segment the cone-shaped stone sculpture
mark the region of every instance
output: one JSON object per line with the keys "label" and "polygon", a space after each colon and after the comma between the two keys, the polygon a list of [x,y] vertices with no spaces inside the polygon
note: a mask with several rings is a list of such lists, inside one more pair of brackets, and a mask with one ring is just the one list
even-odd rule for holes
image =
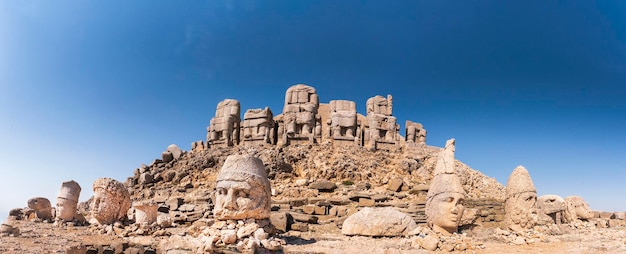
{"label": "cone-shaped stone sculpture", "polygon": [[455,149],[455,140],[451,139],[446,142],[445,148],[440,152],[434,172],[434,175],[426,199],[426,213],[428,225],[435,231],[447,235],[457,232],[458,228],[458,224],[461,218],[464,209],[462,203],[466,195],[457,172],[454,155]]}
{"label": "cone-shaped stone sculpture", "polygon": [[536,189],[534,185],[527,169],[520,165],[521,166],[516,167],[508,179],[506,189],[505,214],[505,224],[510,230],[519,231],[532,228],[535,224],[537,220],[536,202],[537,198]]}

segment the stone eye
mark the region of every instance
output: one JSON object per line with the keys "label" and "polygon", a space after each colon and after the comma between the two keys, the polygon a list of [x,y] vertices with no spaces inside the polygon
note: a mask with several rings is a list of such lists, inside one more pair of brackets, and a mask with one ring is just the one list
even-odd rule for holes
{"label": "stone eye", "polygon": [[226,193],[226,190],[223,188],[218,188],[218,194],[223,195],[227,194]]}

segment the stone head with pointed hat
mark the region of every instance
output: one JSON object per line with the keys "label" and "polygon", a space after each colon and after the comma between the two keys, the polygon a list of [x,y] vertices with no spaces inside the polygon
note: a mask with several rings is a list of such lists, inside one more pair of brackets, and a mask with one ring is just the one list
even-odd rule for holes
{"label": "stone head with pointed hat", "polygon": [[536,224],[537,218],[537,210],[536,206],[537,198],[537,194],[536,189],[528,172],[522,165],[516,167],[508,179],[506,189],[505,214],[505,224],[508,228],[516,231],[520,231],[531,228]]}
{"label": "stone head with pointed hat", "polygon": [[270,184],[264,164],[259,158],[246,155],[229,155],[217,177],[216,196],[216,202],[214,210],[214,216],[219,220],[239,220],[251,218],[258,219],[264,219],[269,218],[270,214],[271,196],[271,189]]}
{"label": "stone head with pointed hat", "polygon": [[451,139],[446,142],[445,148],[440,152],[434,172],[430,187],[427,194],[426,207],[426,213],[428,225],[436,232],[442,233],[445,235],[449,235],[458,231],[458,224],[461,218],[464,209],[463,202],[466,194],[461,183],[455,164],[454,154],[455,146],[455,140]]}

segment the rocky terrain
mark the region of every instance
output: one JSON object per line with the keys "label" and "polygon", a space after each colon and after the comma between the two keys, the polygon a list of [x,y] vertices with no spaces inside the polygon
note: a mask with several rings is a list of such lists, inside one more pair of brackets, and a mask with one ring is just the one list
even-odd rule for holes
{"label": "rocky terrain", "polygon": [[[318,145],[297,145],[285,147],[267,146],[243,146],[196,150],[188,152],[182,151],[175,156],[155,159],[153,163],[139,167],[125,183],[134,203],[149,201],[159,204],[159,221],[151,225],[133,225],[133,208],[129,212],[131,220],[111,225],[36,222],[39,220],[13,220],[12,225],[20,231],[18,236],[1,236],[0,253],[123,253],[194,253],[184,238],[197,236],[203,228],[216,222],[212,216],[216,176],[226,157],[231,154],[252,154],[262,159],[269,172],[272,189],[272,222],[279,231],[278,237],[285,241],[284,251],[288,253],[358,253],[365,249],[380,253],[414,253],[427,250],[420,248],[421,236],[383,237],[348,236],[341,234],[342,222],[350,215],[366,207],[392,207],[409,215],[421,226],[425,228],[424,202],[439,148],[426,146],[402,151],[374,151],[354,146],[338,147],[327,143]],[[621,214],[596,214],[598,218],[576,224],[548,225],[540,226],[523,237],[497,227],[503,222],[500,213],[504,192],[504,186],[457,160],[456,164],[468,196],[465,204],[469,215],[465,216],[461,233],[447,240],[441,239],[438,250],[454,250],[456,245],[468,243],[464,251],[476,253],[517,253],[538,252],[571,253],[626,252]],[[88,216],[89,202],[78,204],[84,215]]]}

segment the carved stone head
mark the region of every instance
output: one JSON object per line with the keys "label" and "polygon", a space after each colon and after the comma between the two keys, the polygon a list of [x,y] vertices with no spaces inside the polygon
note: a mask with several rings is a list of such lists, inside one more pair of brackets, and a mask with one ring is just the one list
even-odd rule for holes
{"label": "carved stone head", "polygon": [[264,219],[269,218],[270,214],[271,196],[271,189],[270,184],[264,164],[259,158],[246,155],[232,155],[228,156],[217,178],[216,193],[216,204],[213,212],[216,219],[223,220],[238,220],[250,218],[259,219]]}
{"label": "carved stone head", "polygon": [[28,207],[34,210],[37,217],[38,218],[42,220],[51,220],[52,218],[52,209],[50,201],[46,198],[42,197],[36,197],[28,200]]}
{"label": "carved stone head", "polygon": [[564,220],[569,223],[580,219],[588,220],[587,219],[593,218],[593,212],[583,198],[579,196],[569,196],[565,198],[565,204]]}
{"label": "carved stone head", "polygon": [[505,223],[510,229],[518,231],[531,228],[536,224],[537,218],[537,196],[536,189],[528,172],[522,165],[516,167],[508,179],[506,189],[505,214]]}
{"label": "carved stone head", "polygon": [[115,222],[124,220],[131,205],[130,194],[123,184],[111,178],[100,178],[95,180],[93,185],[94,197],[92,205],[92,216],[101,224],[111,224]]}
{"label": "carved stone head", "polygon": [[457,174],[454,157],[455,139],[451,139],[446,142],[446,146],[441,152],[437,161],[433,179],[429,188],[426,201],[426,213],[428,225],[433,229],[433,231],[449,235],[458,231],[458,225],[461,219],[464,209],[463,202],[466,194],[462,186],[460,178]]}

